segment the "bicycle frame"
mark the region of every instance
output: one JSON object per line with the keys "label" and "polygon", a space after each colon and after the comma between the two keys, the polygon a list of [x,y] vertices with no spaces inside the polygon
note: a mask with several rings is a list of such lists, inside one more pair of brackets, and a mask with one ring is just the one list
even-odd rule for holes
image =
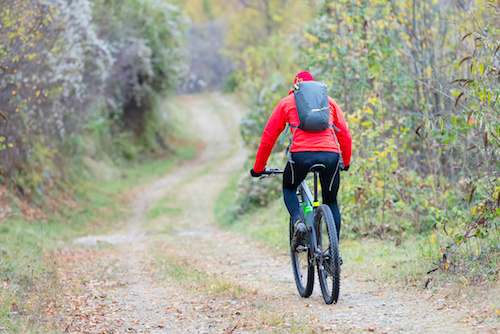
{"label": "bicycle frame", "polygon": [[309,235],[312,255],[310,259],[312,265],[316,265],[316,259],[320,253],[318,247],[316,236],[316,232],[314,224],[314,219],[316,212],[317,204],[319,204],[317,200],[317,172],[314,172],[314,197],[305,179],[301,183],[298,189],[299,197],[302,202],[307,201],[309,205],[313,206],[312,211],[307,213],[304,212],[304,216]]}

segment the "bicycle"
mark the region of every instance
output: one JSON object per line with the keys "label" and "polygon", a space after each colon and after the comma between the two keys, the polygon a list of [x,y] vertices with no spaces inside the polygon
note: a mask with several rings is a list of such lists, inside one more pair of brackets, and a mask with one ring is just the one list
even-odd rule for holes
{"label": "bicycle", "polygon": [[[308,170],[314,174],[314,196],[311,192],[307,184],[306,180],[302,181],[297,190],[302,221],[306,224],[308,233],[305,241],[305,245],[300,245],[294,250],[292,246],[292,240],[294,228],[292,219],[290,217],[290,231],[289,235],[290,241],[290,248],[293,272],[298,292],[302,297],[307,298],[312,294],[314,285],[314,268],[316,265],[322,294],[326,304],[337,303],[339,297],[340,287],[340,260],[336,228],[331,210],[329,206],[325,204],[320,204],[318,200],[318,173],[327,167],[322,164],[315,164]],[[264,177],[275,176],[279,174],[283,174],[284,170],[274,169],[270,169],[263,172]]]}

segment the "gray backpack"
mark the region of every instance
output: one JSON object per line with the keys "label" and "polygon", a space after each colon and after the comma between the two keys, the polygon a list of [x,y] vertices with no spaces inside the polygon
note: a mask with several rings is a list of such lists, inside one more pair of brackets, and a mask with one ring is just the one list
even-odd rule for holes
{"label": "gray backpack", "polygon": [[314,81],[303,81],[294,84],[293,89],[297,112],[300,122],[299,127],[288,124],[281,142],[283,142],[289,127],[293,127],[294,130],[290,139],[290,143],[287,149],[287,155],[290,163],[294,163],[289,152],[297,127],[306,132],[321,132],[331,127],[336,131],[332,130],[338,148],[340,157],[339,161],[342,168],[343,164],[343,161],[340,147],[335,131],[339,132],[341,131],[333,124],[329,124],[330,107],[327,92],[326,85],[320,82]]}
{"label": "gray backpack", "polygon": [[329,120],[329,104],[326,85],[322,83],[314,81],[305,81],[294,84],[293,88],[295,101],[300,123],[299,128],[304,131],[309,132],[320,132],[324,131],[330,127]]}

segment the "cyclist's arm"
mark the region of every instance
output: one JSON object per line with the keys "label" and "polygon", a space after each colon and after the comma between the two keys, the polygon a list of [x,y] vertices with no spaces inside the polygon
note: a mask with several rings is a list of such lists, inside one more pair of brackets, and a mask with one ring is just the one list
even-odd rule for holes
{"label": "cyclist's arm", "polygon": [[264,171],[269,157],[271,153],[273,147],[276,141],[280,134],[284,129],[286,125],[286,118],[284,104],[281,100],[276,106],[273,111],[266,125],[261,138],[261,142],[256,156],[256,159],[253,170],[258,173]]}
{"label": "cyclist's arm", "polygon": [[329,96],[329,102],[334,111],[334,125],[341,130],[335,133],[339,142],[340,148],[342,152],[342,156],[343,160],[345,166],[349,166],[351,158],[351,150],[352,138],[343,114],[341,109],[333,99]]}

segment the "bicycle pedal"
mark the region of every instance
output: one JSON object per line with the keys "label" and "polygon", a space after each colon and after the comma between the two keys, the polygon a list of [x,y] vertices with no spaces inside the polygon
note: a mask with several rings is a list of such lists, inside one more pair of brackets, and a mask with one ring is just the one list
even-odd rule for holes
{"label": "bicycle pedal", "polygon": [[298,245],[300,246],[297,246],[296,251],[299,252],[303,252],[307,251],[308,247],[302,245]]}

